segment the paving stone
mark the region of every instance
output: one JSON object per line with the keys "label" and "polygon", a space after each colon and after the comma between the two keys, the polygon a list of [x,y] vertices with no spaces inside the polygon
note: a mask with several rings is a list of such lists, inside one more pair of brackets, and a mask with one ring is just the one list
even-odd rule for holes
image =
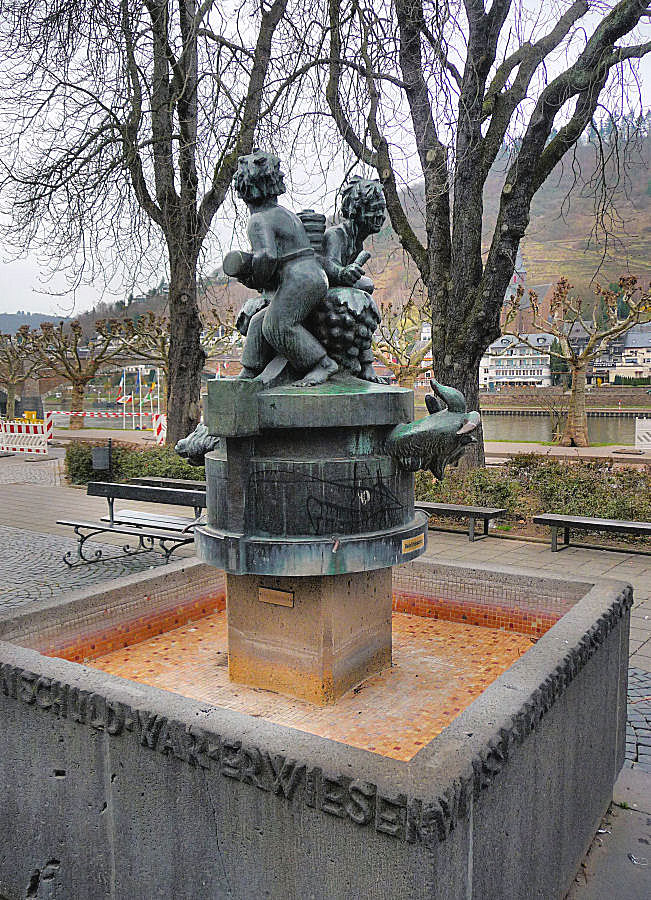
{"label": "paving stone", "polygon": [[[62,556],[68,551],[76,552],[76,539],[0,526],[0,544],[3,549],[0,567],[1,584],[0,589],[0,609],[5,610],[17,608],[35,600],[44,600],[62,592],[73,590],[161,565],[164,561],[163,557],[151,551],[131,557],[121,555],[117,558],[71,569],[63,563]],[[120,548],[105,544],[87,542],[85,546],[89,552],[100,549],[107,556],[120,554]]]}

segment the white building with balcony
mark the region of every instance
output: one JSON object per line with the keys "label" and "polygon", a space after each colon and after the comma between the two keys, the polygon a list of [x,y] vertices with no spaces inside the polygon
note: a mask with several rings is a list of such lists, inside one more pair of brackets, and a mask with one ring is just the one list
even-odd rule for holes
{"label": "white building with balcony", "polygon": [[479,380],[480,388],[487,390],[497,390],[503,385],[516,385],[551,386],[551,362],[550,349],[554,339],[553,335],[546,333],[524,334],[525,343],[512,336],[502,336],[492,343],[480,361]]}

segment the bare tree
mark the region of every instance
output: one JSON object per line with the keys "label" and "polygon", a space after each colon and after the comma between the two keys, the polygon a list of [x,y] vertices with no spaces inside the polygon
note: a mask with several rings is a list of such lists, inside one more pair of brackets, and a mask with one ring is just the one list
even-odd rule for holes
{"label": "bare tree", "polygon": [[170,322],[168,316],[158,315],[151,310],[143,315],[135,317],[132,321],[133,335],[129,348],[133,359],[144,361],[158,367],[160,374],[160,386],[161,404],[163,412],[167,413],[167,402],[170,362]]}
{"label": "bare tree", "polygon": [[[163,409],[166,413],[167,387],[170,369],[170,356],[171,338],[170,321],[167,316],[155,314],[152,310],[145,314],[137,317],[132,322],[133,334],[129,341],[129,351],[132,358],[150,363],[158,368],[161,374],[161,392],[163,403]],[[232,337],[235,330],[235,320],[231,309],[229,315],[220,316],[214,311],[201,337],[202,349],[207,357],[213,356],[226,346],[232,344]]]}
{"label": "bare tree", "polygon": [[428,319],[422,308],[412,299],[402,306],[394,306],[390,304],[381,304],[382,320],[373,338],[373,348],[376,358],[393,373],[399,386],[412,387],[419,376],[431,369],[431,364],[428,360],[432,345],[431,340],[421,340],[423,323]]}
{"label": "bare tree", "polygon": [[5,235],[14,241],[47,249],[56,261],[69,263],[78,275],[104,269],[112,252],[117,271],[128,257],[146,260],[163,241],[169,264],[170,357],[168,438],[173,442],[190,432],[199,418],[200,375],[205,357],[200,342],[201,325],[197,303],[197,265],[213,219],[227,196],[239,154],[251,152],[256,134],[280,140],[280,124],[299,88],[311,21],[293,25],[285,17],[288,0],[233,0],[220,5],[213,0],[121,0],[111,4],[98,0],[0,0],[0,50],[4,58],[0,111],[6,128],[0,146],[4,176],[0,186],[11,221]]}
{"label": "bare tree", "polygon": [[[39,359],[44,367],[69,382],[72,386],[71,413],[83,413],[86,388],[94,377],[112,361],[123,358],[129,353],[133,334],[132,321],[100,320],[96,324],[96,336],[84,347],[83,332],[79,322],[53,324],[48,322],[41,323],[40,329],[30,331],[26,326],[21,331],[25,341],[25,349],[28,354]],[[70,425],[71,429],[83,429],[83,416],[72,415]]]}
{"label": "bare tree", "polygon": [[36,378],[47,369],[39,355],[28,351],[25,332],[29,330],[27,326],[23,326],[15,335],[7,334],[0,334],[0,384],[5,387],[7,396],[6,405],[6,416],[9,420],[14,418],[16,397],[30,378]]}
{"label": "bare tree", "polygon": [[[406,253],[416,265],[431,302],[434,375],[439,381],[455,386],[466,395],[470,409],[477,408],[479,362],[486,348],[499,336],[501,306],[514,268],[517,249],[528,224],[532,197],[592,122],[602,98],[613,108],[616,92],[607,93],[616,80],[625,89],[625,70],[651,49],[651,42],[635,43],[635,29],[650,10],[649,0],[621,0],[597,4],[581,0],[531,6],[506,0],[493,0],[488,10],[483,0],[376,0],[372,5],[356,0],[328,0],[331,31],[327,97],[332,115],[355,158],[376,171],[383,184],[391,223]],[[490,169],[501,156],[507,168],[496,224],[485,260],[482,256],[483,190]],[[424,220],[418,224],[409,203],[409,184],[424,179]],[[483,444],[478,443],[476,461],[483,463]]]}
{"label": "bare tree", "polygon": [[[553,334],[560,346],[560,350],[551,349],[549,354],[568,363],[571,375],[571,393],[564,427],[560,442],[562,446],[589,447],[586,407],[586,377],[589,364],[597,358],[614,338],[626,332],[640,321],[642,315],[651,309],[651,285],[646,290],[639,288],[636,277],[626,276],[619,280],[620,291],[615,291],[596,286],[595,292],[600,301],[594,304],[589,314],[582,299],[573,297],[570,293],[572,287],[566,279],[561,279],[555,287],[550,307],[551,319],[542,316],[536,292],[529,292],[534,327],[538,330]],[[506,322],[505,333],[512,334],[528,347],[537,348],[526,337],[509,331],[508,326],[516,314],[522,291],[513,298]],[[618,305],[623,301],[629,311],[624,318],[618,318]]]}

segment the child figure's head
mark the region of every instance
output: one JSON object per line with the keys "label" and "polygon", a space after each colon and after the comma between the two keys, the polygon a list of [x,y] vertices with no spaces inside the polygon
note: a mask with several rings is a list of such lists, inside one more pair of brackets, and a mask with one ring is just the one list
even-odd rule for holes
{"label": "child figure's head", "polygon": [[386,204],[381,184],[375,180],[365,179],[354,175],[342,190],[342,214],[346,218],[354,221],[371,235],[380,231],[384,223],[386,215]]}
{"label": "child figure's head", "polygon": [[280,160],[273,154],[256,149],[250,154],[239,157],[237,170],[234,179],[234,186],[237,193],[246,203],[256,203],[283,194],[286,190],[284,182],[284,174],[280,168]]}

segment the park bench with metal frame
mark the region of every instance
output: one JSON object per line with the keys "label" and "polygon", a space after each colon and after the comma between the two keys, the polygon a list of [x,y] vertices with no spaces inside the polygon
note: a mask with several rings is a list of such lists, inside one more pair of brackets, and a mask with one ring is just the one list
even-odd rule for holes
{"label": "park bench with metal frame", "polygon": [[639,536],[651,536],[651,522],[637,522],[565,515],[561,514],[542,514],[533,517],[533,523],[551,527],[551,551],[556,553],[559,549],[558,544],[558,530],[562,528],[564,532],[563,547],[570,546],[570,530],[591,531],[605,531],[615,533],[633,534]]}
{"label": "park bench with metal frame", "polygon": [[[90,482],[87,487],[87,495],[107,498],[108,515],[101,518],[98,523],[79,520],[58,520],[57,524],[73,527],[78,539],[76,554],[69,550],[62,559],[70,568],[85,564],[115,557],[104,557],[102,548],[93,550],[90,556],[84,555],[84,544],[90,539],[102,533],[113,533],[138,538],[136,547],[126,543],[122,546],[122,553],[128,556],[156,549],[156,543],[168,562],[172,553],[177,549],[194,542],[194,528],[201,520],[206,504],[205,490],[105,482]],[[193,507],[195,519],[127,509],[114,511],[115,499]]]}
{"label": "park bench with metal frame", "polygon": [[206,491],[206,484],[205,480],[188,480],[160,477],[147,476],[149,477],[136,477],[129,479],[129,484],[137,484],[145,486],[167,488],[173,488],[191,490]]}
{"label": "park bench with metal frame", "polygon": [[494,508],[427,502],[416,501],[415,510],[421,510],[430,516],[469,518],[469,528],[468,533],[470,542],[476,540],[475,524],[478,519],[484,522],[483,536],[487,536],[489,531],[489,523],[493,518],[498,518],[507,512],[506,508]]}

